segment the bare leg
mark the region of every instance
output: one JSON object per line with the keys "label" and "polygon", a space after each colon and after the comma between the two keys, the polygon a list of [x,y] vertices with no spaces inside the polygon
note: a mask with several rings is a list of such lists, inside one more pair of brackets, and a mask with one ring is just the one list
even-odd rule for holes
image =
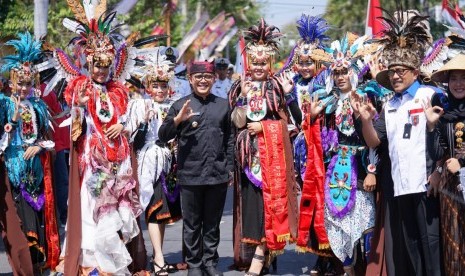
{"label": "bare leg", "polygon": [[[155,273],[165,266],[165,263],[162,250],[164,234],[165,230],[165,224],[148,223],[148,228],[149,234],[153,248],[154,248],[154,267]],[[166,273],[158,274],[161,275],[168,275],[167,271]]]}
{"label": "bare leg", "polygon": [[252,260],[251,265],[246,275],[260,275],[262,269],[264,265],[265,259],[265,251],[266,249],[264,245],[258,245],[255,250],[255,254]]}

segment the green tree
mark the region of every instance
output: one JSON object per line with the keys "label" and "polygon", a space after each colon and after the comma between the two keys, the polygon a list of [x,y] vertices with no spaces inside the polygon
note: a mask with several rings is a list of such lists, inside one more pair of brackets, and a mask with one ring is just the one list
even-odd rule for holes
{"label": "green tree", "polygon": [[[365,31],[365,27],[367,4],[368,0],[329,0],[327,8],[325,13],[325,17],[333,28],[328,32],[331,37],[339,39],[348,31],[363,35]],[[390,12],[394,12],[399,4],[403,6],[404,10],[411,9],[417,9],[423,14],[432,15],[430,8],[442,1],[440,0],[395,0],[397,1],[380,0],[381,7]],[[430,24],[432,28],[432,33],[435,38],[443,36],[443,29],[442,25],[430,20]]]}

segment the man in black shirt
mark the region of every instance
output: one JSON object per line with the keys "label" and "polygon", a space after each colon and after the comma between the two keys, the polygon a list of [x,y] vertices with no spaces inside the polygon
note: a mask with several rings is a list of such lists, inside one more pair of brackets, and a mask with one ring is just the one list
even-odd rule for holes
{"label": "man in black shirt", "polygon": [[226,99],[220,98],[210,93],[215,79],[213,63],[203,62],[193,62],[189,68],[189,81],[192,87],[193,93],[176,101],[171,107],[166,118],[159,130],[159,139],[164,142],[176,138],[178,143],[177,170],[178,181],[181,186],[181,205],[183,214],[184,234],[183,240],[186,248],[186,261],[189,266],[188,275],[224,275],[215,269],[219,258],[217,251],[220,237],[219,226],[224,206],[227,190],[233,168],[233,156],[234,138],[231,129],[231,125],[229,105]]}

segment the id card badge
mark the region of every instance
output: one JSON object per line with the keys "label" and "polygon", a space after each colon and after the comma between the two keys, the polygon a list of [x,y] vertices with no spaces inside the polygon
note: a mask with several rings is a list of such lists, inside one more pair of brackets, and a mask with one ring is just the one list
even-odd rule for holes
{"label": "id card badge", "polygon": [[406,139],[410,139],[411,135],[412,128],[412,124],[410,123],[406,123],[404,126],[403,138]]}

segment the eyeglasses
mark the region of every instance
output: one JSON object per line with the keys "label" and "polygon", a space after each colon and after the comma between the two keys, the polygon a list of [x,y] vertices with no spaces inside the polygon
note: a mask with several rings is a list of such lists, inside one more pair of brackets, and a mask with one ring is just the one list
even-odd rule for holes
{"label": "eyeglasses", "polygon": [[393,77],[396,73],[399,77],[403,77],[407,72],[413,70],[409,68],[397,68],[395,69],[389,69],[388,71],[388,75],[389,77]]}
{"label": "eyeglasses", "polygon": [[196,74],[198,75],[193,75],[194,80],[198,81],[202,81],[200,80],[204,79],[208,81],[210,81],[214,79],[214,76],[211,74]]}

